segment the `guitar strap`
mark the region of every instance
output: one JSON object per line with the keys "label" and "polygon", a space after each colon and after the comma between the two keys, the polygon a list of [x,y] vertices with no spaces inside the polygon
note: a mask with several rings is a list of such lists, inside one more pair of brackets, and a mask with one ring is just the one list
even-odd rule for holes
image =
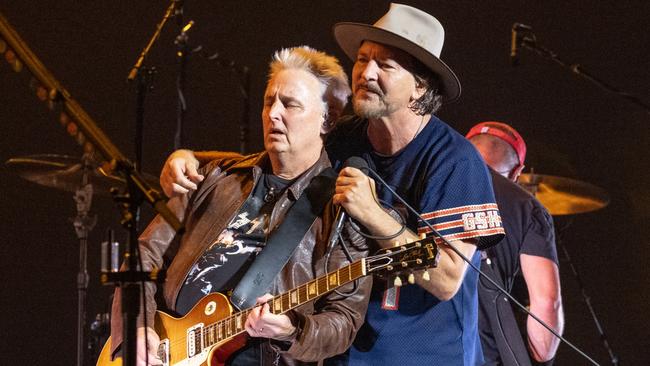
{"label": "guitar strap", "polygon": [[283,222],[275,231],[270,234],[264,248],[251,265],[234,290],[230,299],[232,304],[241,310],[253,307],[256,303],[256,299],[268,292],[274,279],[291,257],[297,247],[317,217],[321,215],[326,203],[330,200],[334,192],[334,185],[337,174],[332,168],[328,168],[312,179],[308,187],[288,211]]}
{"label": "guitar strap", "polygon": [[[478,287],[481,311],[489,324],[491,332],[499,352],[501,364],[508,365],[531,366],[531,362],[526,345],[519,330],[512,307],[506,296],[493,286],[486,281],[480,278]],[[503,288],[505,289],[505,283],[499,270],[492,266],[496,266],[494,258],[487,259],[487,253],[482,252],[481,270]]]}

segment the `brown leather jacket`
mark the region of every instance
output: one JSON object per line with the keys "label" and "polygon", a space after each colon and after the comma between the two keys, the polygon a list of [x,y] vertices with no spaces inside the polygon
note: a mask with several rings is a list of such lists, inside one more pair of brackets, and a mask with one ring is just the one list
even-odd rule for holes
{"label": "brown leather jacket", "polygon": [[[263,166],[270,164],[266,152],[245,157],[216,159],[202,168],[205,179],[191,197],[172,198],[167,205],[185,222],[186,232],[168,270],[163,292],[167,306],[173,310],[181,286],[190,268],[237,213],[261,175]],[[358,281],[358,290],[351,296],[344,297],[331,293],[287,313],[300,329],[297,337],[289,347],[279,347],[279,343],[272,341],[261,342],[262,365],[321,365],[323,359],[342,353],[349,348],[364,320],[372,278],[368,276]],[[324,259],[328,237],[335,217],[335,209],[330,200],[321,217],[316,219],[275,281],[271,293],[278,294],[286,292],[326,273],[324,269]],[[156,217],[140,237],[140,252],[145,270],[163,267],[163,255],[168,248],[175,234],[169,225],[160,217]],[[275,228],[280,224],[294,201],[298,199],[313,177],[331,165],[324,150],[317,163],[300,176],[284,193],[278,200],[271,215],[270,227]],[[367,255],[367,247],[364,239],[347,225],[343,232],[351,254],[356,259]],[[112,331],[113,352],[122,339],[122,322],[119,312],[120,294],[117,290],[113,306]],[[328,272],[349,264],[340,245],[336,245],[330,257]],[[155,285],[148,283],[146,292],[148,325],[153,323],[156,306],[154,301]],[[341,288],[341,292],[348,292],[353,288],[351,283]]]}

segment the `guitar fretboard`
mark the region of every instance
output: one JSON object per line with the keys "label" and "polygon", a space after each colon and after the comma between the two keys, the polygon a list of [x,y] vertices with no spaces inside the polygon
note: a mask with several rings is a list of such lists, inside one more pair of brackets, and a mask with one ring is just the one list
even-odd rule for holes
{"label": "guitar fretboard", "polygon": [[[319,297],[359,278],[365,276],[365,260],[361,259],[349,265],[317,278],[307,283],[271,299],[268,303],[273,314],[282,314]],[[244,326],[248,315],[253,309],[246,309],[214,323],[204,326],[201,332],[197,332],[192,336],[196,337],[197,344],[202,344],[207,347],[229,339],[245,331]],[[203,337],[203,342],[200,342],[200,337]]]}

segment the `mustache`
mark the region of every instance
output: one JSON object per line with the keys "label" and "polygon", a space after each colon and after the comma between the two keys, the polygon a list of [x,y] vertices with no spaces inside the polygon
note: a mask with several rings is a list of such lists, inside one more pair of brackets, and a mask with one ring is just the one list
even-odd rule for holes
{"label": "mustache", "polygon": [[382,91],[377,84],[373,83],[364,83],[366,84],[361,84],[357,86],[357,90],[364,89],[370,92],[372,92],[381,96],[383,96],[383,92]]}

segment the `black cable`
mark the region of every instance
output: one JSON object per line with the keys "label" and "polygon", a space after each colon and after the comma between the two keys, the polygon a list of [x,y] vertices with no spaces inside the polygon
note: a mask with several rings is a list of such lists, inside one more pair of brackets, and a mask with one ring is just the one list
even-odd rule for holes
{"label": "black cable", "polygon": [[358,233],[364,237],[369,239],[378,240],[389,240],[397,237],[401,235],[406,229],[406,219],[400,212],[387,202],[382,200],[378,200],[379,206],[387,207],[397,214],[400,219],[401,226],[400,230],[393,234],[388,235],[384,236],[378,235],[374,235],[367,233],[363,232],[359,226],[353,221],[355,220],[350,220],[351,227]]}
{"label": "black cable", "polygon": [[527,309],[508,292],[496,283],[493,279],[486,275],[478,268],[470,260],[445,238],[427,221],[398,194],[372,169],[368,168],[369,172],[372,173],[373,177],[381,182],[388,191],[398,200],[405,205],[405,207],[428,227],[435,238],[441,240],[469,265],[474,270],[483,278],[485,278],[510,300],[514,303],[521,309],[563,342],[575,350],[579,354],[595,365],[601,366],[585,353],[563,337],[541,319]]}
{"label": "black cable", "polygon": [[[348,248],[340,232],[338,234],[338,240],[345,255],[347,260],[350,264],[354,262],[354,259],[350,253]],[[358,290],[358,283],[359,279],[353,280],[353,289],[346,293],[344,293],[338,290],[334,290],[333,292],[342,297],[348,297],[354,295]],[[329,273],[329,260],[335,245],[330,245],[326,252],[324,266],[324,272],[325,274]]]}
{"label": "black cable", "polygon": [[[383,236],[376,236],[363,232],[356,222],[348,216],[346,218],[348,223],[353,230],[365,238],[376,240],[389,240],[399,236],[406,230],[406,218],[397,210],[387,202],[379,200],[380,204],[393,210],[398,216],[401,222],[401,227],[399,231],[394,234]],[[350,264],[355,261],[354,260],[350,253],[348,248],[340,232],[338,234],[338,240]],[[358,280],[355,280],[353,289],[349,293],[344,293],[338,290],[334,290],[333,292],[342,297],[346,297],[354,295],[358,290]],[[329,260],[334,246],[332,244],[327,250],[324,267],[326,274],[329,270]]]}

